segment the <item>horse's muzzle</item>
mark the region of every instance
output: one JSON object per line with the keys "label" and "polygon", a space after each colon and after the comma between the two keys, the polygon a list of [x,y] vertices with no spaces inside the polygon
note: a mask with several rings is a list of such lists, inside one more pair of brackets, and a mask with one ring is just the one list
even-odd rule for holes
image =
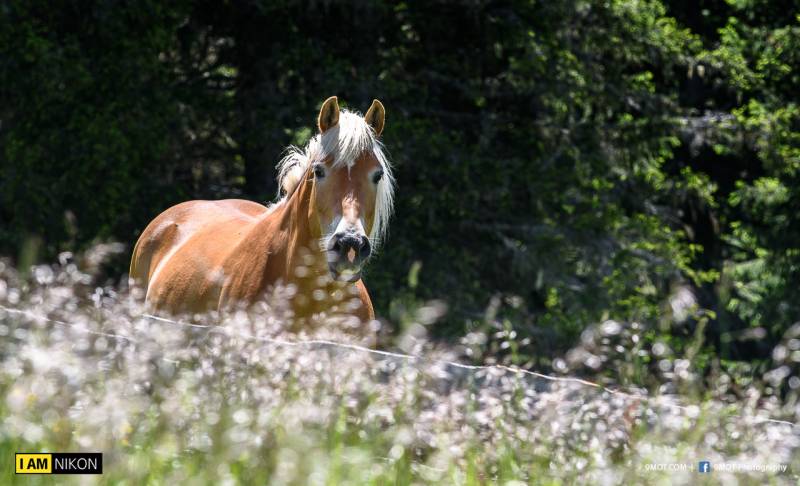
{"label": "horse's muzzle", "polygon": [[371,246],[369,240],[365,235],[352,232],[342,232],[332,236],[328,247],[327,256],[329,268],[334,278],[338,280],[355,281],[360,279],[361,268],[363,263],[369,256],[371,252]]}

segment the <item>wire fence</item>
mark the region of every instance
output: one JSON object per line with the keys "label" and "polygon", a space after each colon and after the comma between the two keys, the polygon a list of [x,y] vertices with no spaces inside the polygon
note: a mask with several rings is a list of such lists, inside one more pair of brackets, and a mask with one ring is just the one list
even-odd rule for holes
{"label": "wire fence", "polygon": [[[209,333],[219,333],[232,337],[261,342],[273,346],[317,348],[322,347],[332,348],[396,359],[411,363],[427,363],[474,372],[483,371],[497,371],[558,383],[569,383],[596,389],[611,394],[646,403],[658,402],[658,405],[686,412],[699,409],[698,405],[681,405],[664,401],[640,392],[633,393],[613,388],[581,378],[549,375],[513,366],[499,364],[483,365],[472,365],[458,362],[383,350],[373,349],[355,344],[338,342],[324,339],[288,340],[258,336],[240,332],[233,332],[231,328],[223,325],[205,325],[174,320],[150,314],[142,314],[141,317],[160,323],[205,330]],[[0,305],[0,310],[12,314],[23,315],[31,319],[43,321],[71,328],[83,333],[124,340],[135,344],[137,340],[130,336],[91,330],[72,323],[54,319],[26,310],[11,308]],[[788,421],[759,416],[750,418],[760,422],[788,425],[794,428],[800,428],[800,424]],[[175,361],[163,358],[167,361]],[[736,415],[734,417],[744,418]]]}

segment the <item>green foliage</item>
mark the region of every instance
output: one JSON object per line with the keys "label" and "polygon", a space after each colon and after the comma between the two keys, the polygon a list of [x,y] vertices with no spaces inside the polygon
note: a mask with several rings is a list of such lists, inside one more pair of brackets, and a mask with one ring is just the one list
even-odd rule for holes
{"label": "green foliage", "polygon": [[[388,107],[385,141],[395,163],[399,186],[397,209],[387,244],[365,275],[380,314],[401,314],[417,299],[445,298],[451,313],[436,331],[448,336],[483,326],[502,328],[509,317],[519,335],[532,338],[523,355],[544,356],[571,343],[587,324],[609,318],[659,323],[665,336],[673,333],[666,308],[675,289],[691,288],[701,307],[713,312],[704,345],[734,359],[765,357],[762,350],[724,343],[736,330],[765,326],[774,342],[798,316],[800,265],[797,170],[800,165],[799,30],[797,11],[765,1],[708,2],[654,1],[479,2],[475,3],[401,2],[314,3],[283,1],[169,3],[144,0],[123,6],[99,0],[78,6],[72,2],[5,2],[0,14],[0,252],[17,255],[32,235],[42,239],[43,258],[108,237],[130,243],[159,211],[188,198],[245,197],[263,202],[275,194],[274,166],[284,146],[308,140],[319,102],[334,93],[351,108],[364,110],[375,96]],[[701,318],[694,316],[678,334],[689,347]]]}

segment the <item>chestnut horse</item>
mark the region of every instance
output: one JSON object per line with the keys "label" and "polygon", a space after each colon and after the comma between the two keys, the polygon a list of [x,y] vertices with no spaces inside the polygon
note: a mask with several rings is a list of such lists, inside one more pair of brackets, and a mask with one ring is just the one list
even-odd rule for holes
{"label": "chestnut horse", "polygon": [[133,252],[130,270],[131,284],[146,290],[145,302],[152,310],[176,314],[226,310],[240,305],[249,306],[264,298],[268,290],[281,283],[295,290],[290,306],[295,316],[301,319],[335,307],[365,322],[374,319],[373,307],[361,277],[361,268],[384,235],[392,209],[394,184],[390,166],[378,138],[383,131],[385,116],[384,106],[375,99],[364,117],[339,108],[337,97],[331,97],[323,103],[318,118],[318,132],[303,149],[292,147],[278,165],[281,200],[269,207],[245,200],[188,201],[166,210],[150,223],[139,238]]}

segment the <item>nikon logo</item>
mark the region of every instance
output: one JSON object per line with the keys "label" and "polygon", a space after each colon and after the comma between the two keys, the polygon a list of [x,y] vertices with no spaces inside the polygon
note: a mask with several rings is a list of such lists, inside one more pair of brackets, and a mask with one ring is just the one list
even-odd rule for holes
{"label": "nikon logo", "polygon": [[102,474],[102,453],[15,453],[15,472],[18,474]]}

